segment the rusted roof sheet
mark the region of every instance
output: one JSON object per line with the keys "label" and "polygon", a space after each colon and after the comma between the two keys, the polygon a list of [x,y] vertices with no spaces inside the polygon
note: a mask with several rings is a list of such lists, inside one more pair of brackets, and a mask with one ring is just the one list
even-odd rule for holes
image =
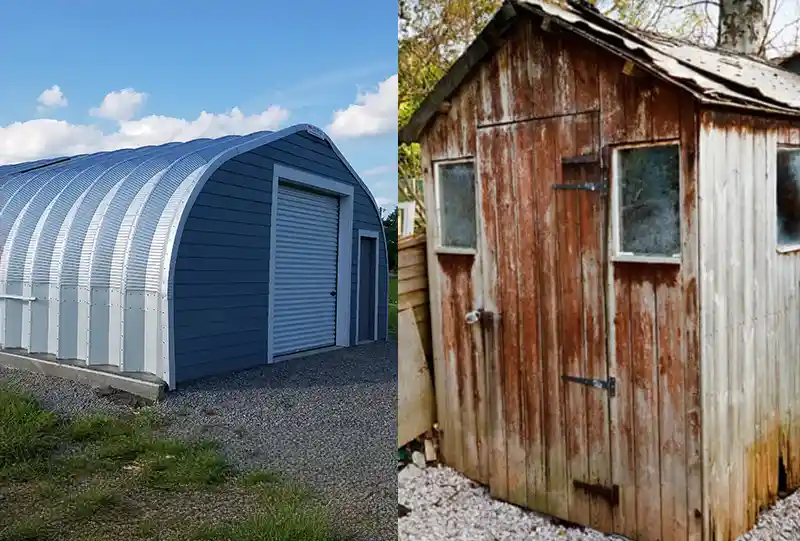
{"label": "rusted roof sheet", "polygon": [[498,47],[497,38],[504,39],[509,22],[517,23],[521,11],[550,17],[552,21],[569,30],[624,58],[634,61],[638,66],[689,91],[702,102],[714,105],[731,105],[764,112],[800,115],[800,75],[790,72],[765,61],[744,55],[704,48],[674,39],[634,30],[604,16],[592,8],[572,2],[557,5],[541,0],[508,0],[495,18],[503,18],[502,33],[498,32],[498,23],[494,20],[440,82],[401,132],[401,142],[415,141],[433,118],[439,105],[453,94],[475,66]]}
{"label": "rusted roof sheet", "polygon": [[517,0],[517,4],[526,5],[557,20],[589,30],[598,37],[619,41],[627,51],[644,55],[655,68],[670,78],[691,83],[706,96],[716,99],[750,102],[766,107],[790,108],[800,113],[800,76],[777,67],[767,62],[743,55],[704,48],[677,40],[637,31],[602,16],[590,10],[570,4],[558,6],[539,0]]}

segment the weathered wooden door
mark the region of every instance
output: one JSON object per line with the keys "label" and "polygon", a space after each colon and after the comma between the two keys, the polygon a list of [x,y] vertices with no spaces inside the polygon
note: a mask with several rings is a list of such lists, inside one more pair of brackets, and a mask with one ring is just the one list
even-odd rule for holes
{"label": "weathered wooden door", "polygon": [[546,513],[607,531],[613,530],[612,515],[619,491],[612,485],[609,404],[614,388],[608,377],[605,283],[606,255],[606,187],[601,168],[598,113],[594,112],[481,128],[478,134],[478,158],[482,191],[484,291],[485,307],[494,317],[484,319],[491,457],[490,485],[493,495]]}

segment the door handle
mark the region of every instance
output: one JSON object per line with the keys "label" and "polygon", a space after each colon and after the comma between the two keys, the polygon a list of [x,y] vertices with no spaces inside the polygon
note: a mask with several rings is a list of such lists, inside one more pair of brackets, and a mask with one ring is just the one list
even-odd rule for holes
{"label": "door handle", "polygon": [[487,323],[493,321],[494,317],[494,313],[483,309],[478,309],[467,313],[465,316],[465,320],[468,325],[471,325],[479,322],[483,323]]}

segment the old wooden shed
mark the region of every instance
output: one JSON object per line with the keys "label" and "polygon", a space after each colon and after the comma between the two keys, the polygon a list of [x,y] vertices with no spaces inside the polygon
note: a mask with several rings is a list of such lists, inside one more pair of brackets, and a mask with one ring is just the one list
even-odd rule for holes
{"label": "old wooden shed", "polygon": [[752,527],[759,512],[800,481],[800,76],[751,57],[706,49],[627,28],[582,5],[519,0],[507,2],[434,90],[401,133],[401,140],[421,142],[428,214],[428,258],[438,416],[445,462],[489,487],[494,496],[572,521],[643,540],[730,540]]}

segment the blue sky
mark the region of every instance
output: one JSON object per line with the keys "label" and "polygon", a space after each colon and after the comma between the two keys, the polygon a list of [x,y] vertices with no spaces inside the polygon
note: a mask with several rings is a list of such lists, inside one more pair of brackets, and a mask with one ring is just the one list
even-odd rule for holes
{"label": "blue sky", "polygon": [[396,201],[397,4],[395,0],[359,0],[284,2],[245,0],[235,1],[140,0],[134,3],[87,1],[42,0],[38,2],[7,2],[0,23],[0,50],[12,53],[0,55],[0,71],[5,79],[0,87],[0,163],[12,163],[41,157],[269,129],[306,122],[325,128],[383,205]]}

